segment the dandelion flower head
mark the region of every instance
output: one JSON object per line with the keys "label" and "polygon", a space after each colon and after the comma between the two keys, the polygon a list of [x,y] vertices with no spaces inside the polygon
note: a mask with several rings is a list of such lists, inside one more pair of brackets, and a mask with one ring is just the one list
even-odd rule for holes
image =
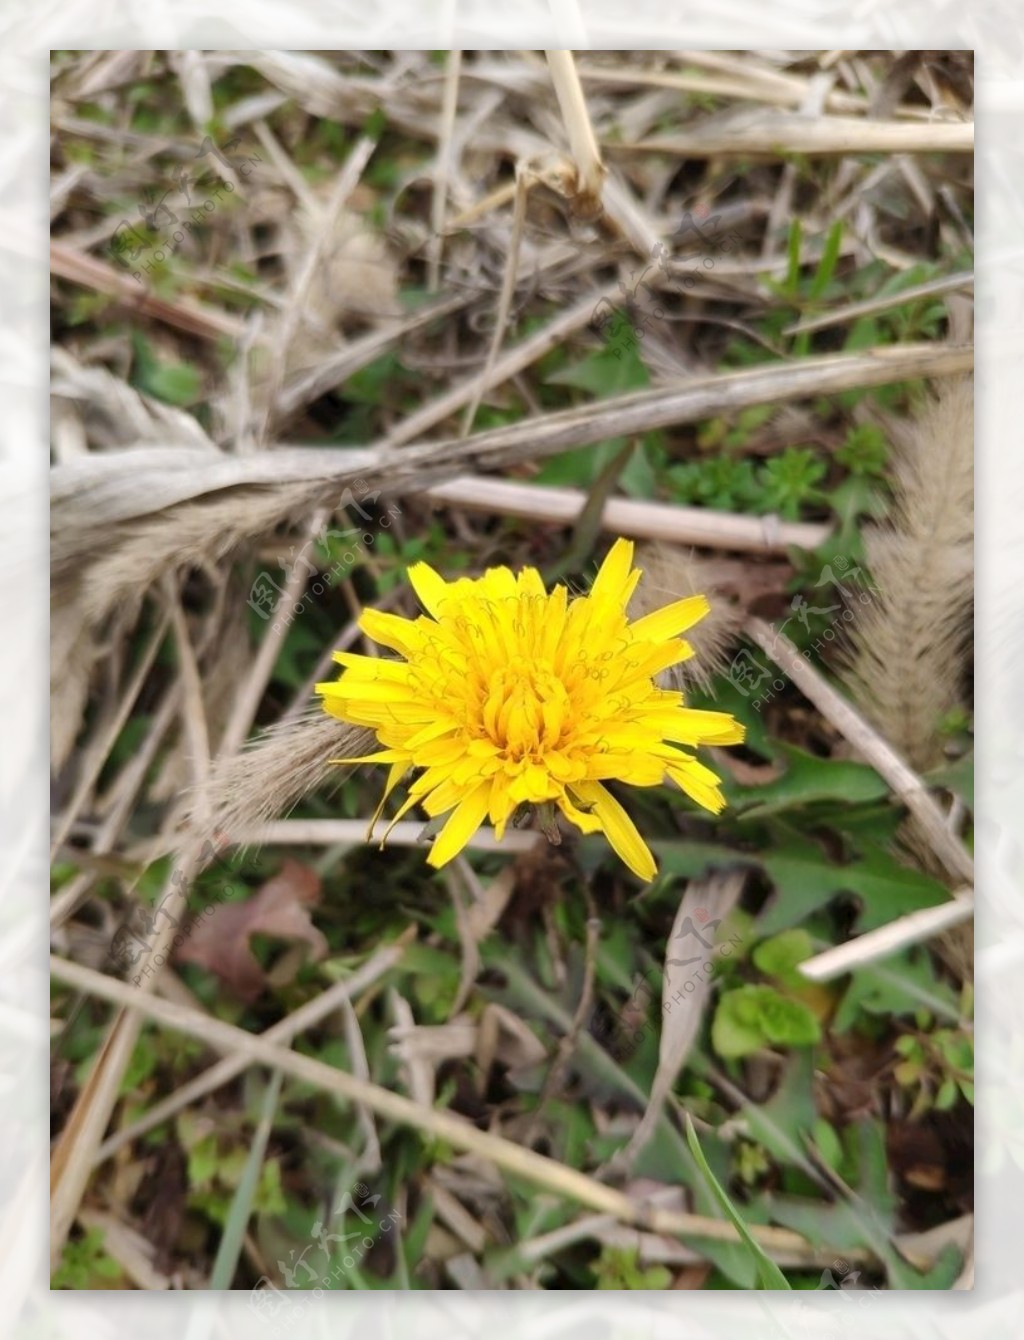
{"label": "dandelion flower head", "polygon": [[548,593],[537,569],[490,568],[480,577],[447,581],[423,561],[408,568],[409,580],[425,612],[413,620],[368,608],[360,617],[361,630],[400,659],[336,651],[341,677],[316,686],[327,712],[345,722],[371,728],[382,748],[369,755],[336,763],[388,763],[389,774],[374,824],[395,787],[411,772],[418,772],[393,823],[418,804],[435,821],[446,815],[427,858],[437,868],[455,857],[486,820],[499,840],[521,807],[534,806],[553,823],[555,810],[586,834],[601,831],[632,872],[647,882],[657,873],[653,856],[627,812],[605,784],[612,781],[645,788],[671,781],[702,807],[716,814],[725,806],[718,776],[692,752],[698,745],[733,745],[743,740],[744,728],[726,713],[687,708],[682,692],[658,687],[656,675],[694,655],[692,646],[680,636],[709,612],[705,596],[684,598],[632,621],[626,609],[642,573],[633,566],[633,543],[619,538],[606,556],[588,593],[573,597],[561,583]]}

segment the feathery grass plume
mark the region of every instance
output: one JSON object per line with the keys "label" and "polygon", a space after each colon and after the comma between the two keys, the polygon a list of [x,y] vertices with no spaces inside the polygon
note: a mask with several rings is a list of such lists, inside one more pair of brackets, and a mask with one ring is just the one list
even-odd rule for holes
{"label": "feathery grass plume", "polygon": [[640,546],[637,557],[643,572],[643,580],[638,587],[630,604],[633,616],[641,616],[653,611],[666,602],[704,594],[709,600],[708,614],[688,632],[688,639],[694,650],[694,656],[665,671],[658,678],[658,683],[684,690],[692,686],[710,691],[716,676],[726,668],[730,652],[742,626],[743,610],[728,602],[721,592],[724,584],[722,564],[666,544],[653,543]]}
{"label": "feathery grass plume", "polygon": [[973,389],[968,377],[944,382],[915,422],[892,428],[897,453],[894,463],[894,501],[888,522],[865,534],[866,561],[878,589],[870,605],[862,606],[850,628],[851,644],[844,675],[851,693],[868,717],[916,770],[927,770],[943,760],[940,721],[961,702],[963,673],[970,644],[973,585]]}
{"label": "feathery grass plume", "polygon": [[220,831],[233,839],[284,813],[332,775],[331,761],[338,752],[358,752],[371,746],[374,738],[369,731],[347,725],[314,709],[306,715],[272,727],[243,750],[216,762],[195,810],[201,837],[208,838]]}
{"label": "feathery grass plume", "polygon": [[[917,771],[926,771],[943,761],[942,718],[962,703],[962,688],[972,629],[973,569],[973,384],[967,377],[943,382],[917,420],[891,430],[897,450],[893,506],[888,523],[867,534],[865,544],[868,567],[878,588],[870,605],[862,607],[850,629],[851,643],[844,676],[851,694],[867,716]],[[972,978],[974,930],[966,924],[941,937],[939,950],[960,981]],[[918,865],[938,878],[948,873],[912,819],[899,834],[903,847]]]}
{"label": "feathery grass plume", "polygon": [[700,805],[716,814],[725,806],[717,775],[682,746],[739,744],[745,731],[729,714],[687,709],[681,692],[657,688],[653,676],[694,655],[694,648],[679,636],[708,614],[707,597],[696,594],[630,621],[626,611],[642,572],[633,568],[633,543],[621,538],[614,543],[587,594],[572,598],[561,583],[548,594],[536,569],[490,568],[480,577],[446,581],[423,561],[412,566],[407,575],[426,613],[412,620],[370,609],[362,612],[361,630],[405,659],[397,660],[337,651],[335,658],[344,669],[339,680],[316,685],[326,711],[341,720],[373,729],[383,748],[373,754],[336,759],[340,763],[384,762],[391,768],[371,831],[389,795],[411,769],[420,770],[393,822],[419,802],[432,820],[447,815],[427,859],[438,868],[456,856],[485,818],[493,824],[498,841],[520,806],[536,806],[544,832],[556,842],[555,809],[585,833],[603,831],[619,856],[639,878],[649,882],[657,871],[653,857],[626,811],[603,783],[609,779],[649,787],[670,779]]}

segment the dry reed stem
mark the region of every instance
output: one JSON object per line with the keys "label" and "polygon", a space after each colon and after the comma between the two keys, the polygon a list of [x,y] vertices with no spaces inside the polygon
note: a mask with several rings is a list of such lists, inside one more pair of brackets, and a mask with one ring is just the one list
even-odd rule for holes
{"label": "dry reed stem", "polygon": [[564,50],[548,50],[546,54],[552,81],[557,96],[577,173],[577,206],[582,213],[591,214],[599,210],[605,171],[572,52]]}
{"label": "dry reed stem", "polygon": [[[236,840],[238,846],[285,845],[343,845],[366,846],[367,821],[363,819],[282,819],[271,821],[241,832]],[[499,844],[490,829],[480,828],[467,842],[467,849],[492,852],[519,853],[532,850],[542,839],[541,835],[530,830],[508,830]],[[391,828],[387,841],[387,846],[418,846],[422,843],[423,822],[402,820]]]}
{"label": "dry reed stem", "polygon": [[[695,379],[684,384],[640,392],[529,419],[462,439],[416,444],[397,449],[346,450],[343,464],[336,449],[282,447],[241,457],[177,448],[91,454],[55,467],[51,473],[53,529],[52,560],[55,582],[66,569],[78,573],[83,559],[98,546],[108,562],[116,543],[115,523],[151,521],[136,532],[123,580],[136,588],[148,563],[156,576],[182,549],[182,524],[173,506],[216,492],[220,506],[227,491],[239,491],[231,517],[237,537],[267,530],[275,502],[245,486],[275,484],[281,493],[280,513],[335,500],[339,490],[359,477],[377,480],[392,495],[423,490],[464,472],[467,466],[483,470],[544,458],[579,446],[732,413],[748,408],[906,380],[956,375],[973,367],[973,350],[968,346],[907,345],[848,355],[833,355]],[[224,516],[217,536],[217,548],[225,552],[231,544]],[[168,528],[160,546],[154,545],[152,523]],[[94,609],[100,593],[93,591]]]}
{"label": "dry reed stem", "polygon": [[705,120],[693,127],[629,144],[606,142],[604,147],[608,153],[655,152],[693,158],[709,158],[725,155],[769,155],[775,159],[781,154],[844,155],[863,153],[974,153],[974,122],[888,122],[833,116],[815,120],[791,113],[750,109]]}
{"label": "dry reed stem", "polygon": [[[601,516],[601,529],[613,535],[761,554],[784,553],[789,546],[812,550],[826,539],[831,529],[827,524],[783,522],[774,516],[758,517],[669,504],[611,497],[606,503]],[[576,522],[588,502],[584,490],[543,486],[481,476],[462,476],[424,491],[426,498],[466,510],[521,517],[543,524],[563,526]]]}
{"label": "dry reed stem", "polygon": [[428,270],[428,291],[436,293],[439,284],[448,194],[452,164],[453,138],[457,109],[461,59],[461,51],[448,51],[443,99],[441,108],[431,207],[431,221],[432,235],[427,247]]}
{"label": "dry reed stem", "polygon": [[882,959],[911,945],[919,944],[971,918],[974,912],[974,889],[959,889],[951,902],[917,910],[843,944],[835,946],[799,964],[801,973],[812,981],[825,982]]}
{"label": "dry reed stem", "polygon": [[938,858],[957,881],[974,882],[974,864],[972,858],[947,825],[946,817],[919,777],[849,701],[845,699],[797,649],[791,641],[762,620],[753,618],[745,625],[749,636],[792,680],[805,696],[876,771],[887,781],[897,797],[913,815]]}
{"label": "dry reed stem", "polygon": [[94,257],[56,239],[50,243],[50,262],[52,274],[122,301],[130,308],[196,337],[215,341],[225,337],[241,339],[245,331],[244,322],[220,310],[203,306],[191,300],[182,298],[170,301],[152,296],[136,279]]}

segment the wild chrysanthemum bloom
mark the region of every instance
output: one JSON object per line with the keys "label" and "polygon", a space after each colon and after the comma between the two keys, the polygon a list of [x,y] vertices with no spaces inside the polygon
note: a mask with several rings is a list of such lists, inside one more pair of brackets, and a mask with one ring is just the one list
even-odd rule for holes
{"label": "wild chrysanthemum bloom", "polygon": [[378,753],[337,763],[387,762],[390,771],[376,821],[389,794],[410,769],[420,769],[395,820],[417,803],[433,818],[448,815],[431,847],[428,862],[438,868],[453,858],[487,818],[500,839],[510,818],[523,806],[538,806],[544,830],[557,841],[553,807],[584,832],[602,831],[631,870],[646,882],[656,875],[655,860],[626,811],[603,784],[609,780],[650,787],[670,779],[704,808],[718,814],[724,804],[717,776],[690,752],[695,745],[740,743],[745,731],[729,714],[686,708],[682,693],[658,688],[653,676],[694,654],[680,635],[708,613],[705,596],[682,599],[630,623],[625,609],[642,573],[632,567],[633,543],[619,538],[606,557],[588,594],[571,599],[563,584],[547,593],[536,569],[492,568],[479,578],[445,581],[426,563],[413,564],[407,575],[426,613],[413,620],[373,610],[364,611],[359,627],[377,642],[399,654],[400,660],[337,652],[334,659],[345,668],[340,680],[316,685],[328,712],[346,722],[372,728],[383,747]]}

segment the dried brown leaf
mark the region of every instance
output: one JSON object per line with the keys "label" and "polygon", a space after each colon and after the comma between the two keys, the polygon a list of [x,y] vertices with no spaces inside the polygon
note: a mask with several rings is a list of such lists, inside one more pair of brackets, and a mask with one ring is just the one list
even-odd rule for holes
{"label": "dried brown leaf", "polygon": [[322,882],[313,870],[289,858],[277,874],[264,884],[255,896],[242,902],[220,904],[197,925],[193,933],[177,951],[178,960],[195,963],[214,972],[242,999],[250,1001],[258,996],[267,983],[266,974],[252,952],[249,937],[258,933],[301,942],[307,945],[310,958],[317,961],[327,953],[327,943],[321,932],[312,924],[308,908],[319,900]]}

